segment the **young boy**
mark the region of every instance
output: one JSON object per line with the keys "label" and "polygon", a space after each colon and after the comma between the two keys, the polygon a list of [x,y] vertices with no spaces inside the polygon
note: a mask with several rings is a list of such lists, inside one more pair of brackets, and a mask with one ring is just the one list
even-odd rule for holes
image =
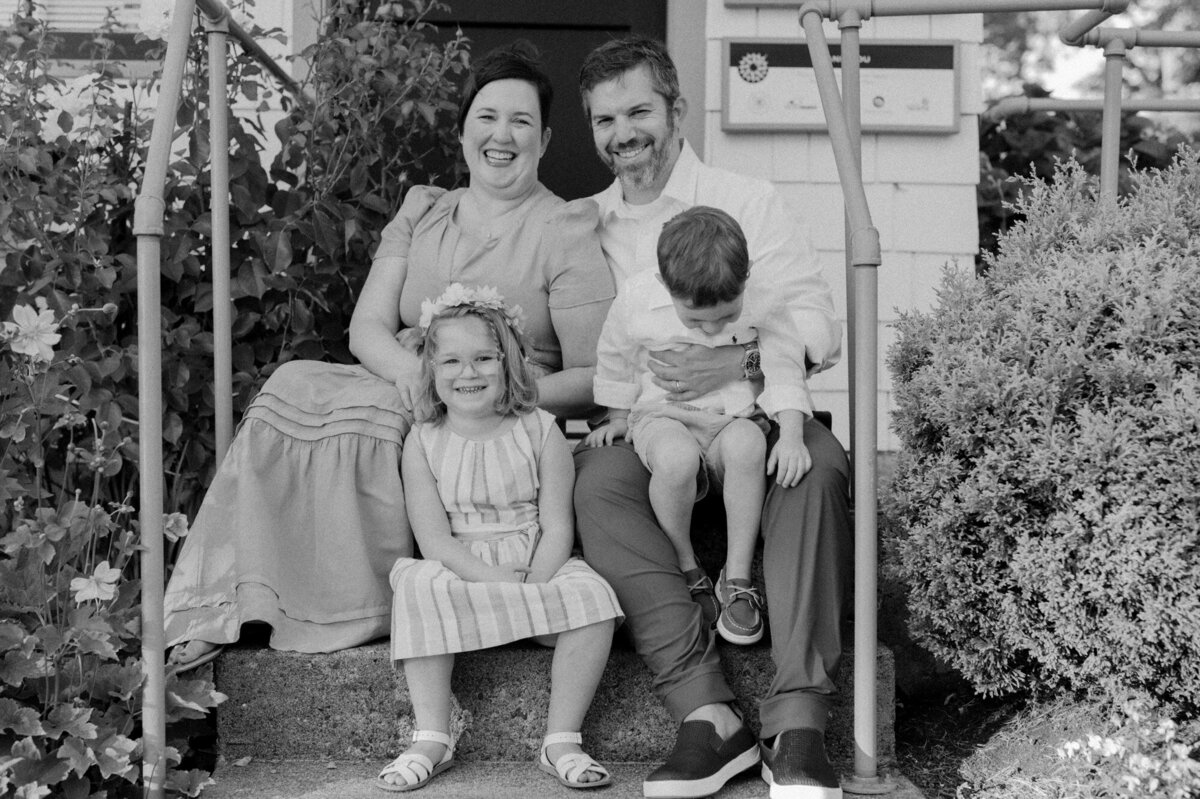
{"label": "young boy", "polygon": [[[774,474],[781,486],[794,486],[812,464],[801,431],[813,409],[803,362],[805,349],[786,309],[769,291],[747,292],[749,260],[746,241],[739,224],[721,209],[695,205],[664,224],[657,246],[659,270],[629,277],[614,302],[600,336],[594,390],[596,402],[610,409],[608,422],[586,437],[587,446],[609,445],[622,438],[631,443],[651,475],[648,496],[659,522],[672,544],[690,590],[710,625],[715,621],[720,636],[735,644],[752,644],[763,638],[762,601],[749,576],[765,493],[765,474]],[[672,400],[671,392],[658,385],[648,364],[655,352],[697,342],[712,347],[758,341],[763,381],[741,379],[684,402]],[[722,486],[727,519],[727,557],[715,589],[699,565],[690,542],[691,506],[705,494],[710,478]],[[767,417],[779,423],[779,440],[768,456],[766,450]]]}

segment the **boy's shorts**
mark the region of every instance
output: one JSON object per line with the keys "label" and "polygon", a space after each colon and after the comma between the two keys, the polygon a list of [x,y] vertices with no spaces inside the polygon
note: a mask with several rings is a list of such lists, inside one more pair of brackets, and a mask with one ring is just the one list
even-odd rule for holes
{"label": "boy's shorts", "polygon": [[[644,466],[650,471],[648,454],[659,446],[665,434],[682,429],[699,444],[701,462],[697,475],[697,502],[706,495],[712,482],[718,486],[722,485],[725,468],[717,448],[713,446],[716,438],[730,423],[739,418],[747,418],[758,426],[765,436],[769,426],[764,414],[758,408],[748,417],[735,416],[719,413],[683,403],[668,403],[633,409],[629,418],[629,427],[634,449]],[[765,469],[765,463],[760,466]]]}

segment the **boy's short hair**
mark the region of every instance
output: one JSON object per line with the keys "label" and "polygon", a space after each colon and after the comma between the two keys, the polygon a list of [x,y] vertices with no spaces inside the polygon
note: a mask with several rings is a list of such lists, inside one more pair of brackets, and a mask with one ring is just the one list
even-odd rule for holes
{"label": "boy's short hair", "polygon": [[694,206],[673,217],[664,226],[658,239],[657,254],[659,269],[664,285],[673,297],[698,308],[711,306],[736,299],[742,295],[749,275],[748,245],[740,225],[728,213],[709,206]]}

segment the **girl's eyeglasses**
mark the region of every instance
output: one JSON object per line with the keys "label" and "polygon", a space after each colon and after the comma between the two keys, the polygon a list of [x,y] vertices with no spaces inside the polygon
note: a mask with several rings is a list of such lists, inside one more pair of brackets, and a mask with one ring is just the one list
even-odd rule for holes
{"label": "girl's eyeglasses", "polygon": [[503,355],[499,352],[480,353],[469,360],[451,356],[433,360],[432,364],[435,372],[442,377],[457,377],[463,374],[469,363],[474,373],[489,376],[498,373],[503,361]]}

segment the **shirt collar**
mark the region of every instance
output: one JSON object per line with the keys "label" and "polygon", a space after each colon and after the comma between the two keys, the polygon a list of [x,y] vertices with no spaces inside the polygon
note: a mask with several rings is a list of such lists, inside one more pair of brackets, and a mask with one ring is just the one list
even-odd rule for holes
{"label": "shirt collar", "polygon": [[[671,198],[689,205],[694,204],[700,161],[688,142],[684,138],[681,142],[680,153],[661,195]],[[595,196],[600,212],[601,219],[606,220],[620,210],[623,199],[619,180],[614,180],[611,185]]]}

